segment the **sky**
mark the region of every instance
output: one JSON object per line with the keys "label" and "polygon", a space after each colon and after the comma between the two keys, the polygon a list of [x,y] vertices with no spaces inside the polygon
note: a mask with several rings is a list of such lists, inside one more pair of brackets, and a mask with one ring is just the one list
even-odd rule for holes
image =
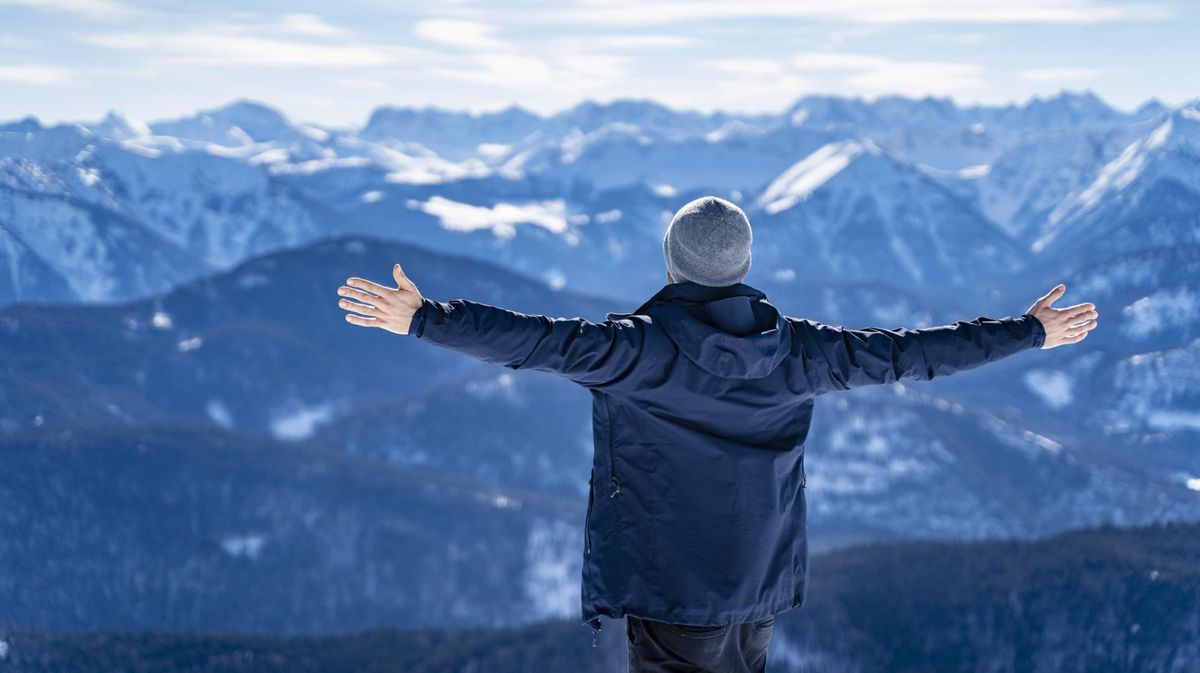
{"label": "sky", "polygon": [[116,109],[144,121],[175,117],[245,98],[277,107],[295,120],[345,127],[362,125],[376,106],[387,105],[493,110],[516,104],[546,115],[586,100],[651,99],[682,109],[779,112],[803,95],[817,93],[872,97],[889,94],[948,97],[960,103],[1009,103],[1066,91],[1091,90],[1119,109],[1132,109],[1152,97],[1174,106],[1200,97],[1200,3],[1179,0],[741,0],[736,2],[705,0],[361,0],[272,2],[93,0],[0,0],[0,120],[34,115],[46,122],[90,120]]}

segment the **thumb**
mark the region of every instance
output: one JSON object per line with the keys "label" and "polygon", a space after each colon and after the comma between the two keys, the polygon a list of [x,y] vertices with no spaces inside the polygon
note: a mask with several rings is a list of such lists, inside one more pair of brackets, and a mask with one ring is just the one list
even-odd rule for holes
{"label": "thumb", "polygon": [[414,285],[404,272],[400,264],[396,263],[393,268],[393,277],[397,284],[399,289],[413,289]]}
{"label": "thumb", "polygon": [[1051,289],[1049,292],[1038,300],[1039,305],[1048,306],[1062,297],[1066,289],[1065,284],[1060,284]]}

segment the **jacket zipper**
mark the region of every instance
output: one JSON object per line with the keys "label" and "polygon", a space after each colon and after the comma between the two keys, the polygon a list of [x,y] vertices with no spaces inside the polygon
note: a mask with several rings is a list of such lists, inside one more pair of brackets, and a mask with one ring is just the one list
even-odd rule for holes
{"label": "jacket zipper", "polygon": [[616,474],[614,462],[613,437],[613,425],[611,415],[611,411],[608,401],[608,396],[604,395],[603,400],[605,411],[607,430],[607,446],[610,487],[609,497],[612,498],[619,494],[620,490],[620,482]]}
{"label": "jacket zipper", "polygon": [[585,553],[590,556],[591,550],[591,530],[595,488],[594,481],[594,475],[589,475],[589,488],[588,501],[585,519]]}

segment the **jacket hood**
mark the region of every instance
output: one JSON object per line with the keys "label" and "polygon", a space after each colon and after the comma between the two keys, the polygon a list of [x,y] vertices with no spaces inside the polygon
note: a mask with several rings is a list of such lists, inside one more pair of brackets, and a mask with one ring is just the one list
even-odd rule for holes
{"label": "jacket hood", "polygon": [[791,329],[778,309],[769,303],[761,291],[744,284],[721,287],[710,287],[688,282],[668,284],[640,308],[629,314],[609,314],[609,319],[618,319],[637,314],[649,316],[668,336],[686,357],[706,372],[723,378],[750,379],[763,378],[775,370],[791,350]]}

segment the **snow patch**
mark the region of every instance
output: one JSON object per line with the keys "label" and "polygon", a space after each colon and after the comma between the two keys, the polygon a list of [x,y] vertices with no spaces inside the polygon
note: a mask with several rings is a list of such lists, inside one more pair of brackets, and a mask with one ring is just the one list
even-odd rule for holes
{"label": "snow patch", "polygon": [[561,521],[548,521],[539,519],[535,521],[528,535],[525,552],[525,567],[522,584],[534,619],[571,617],[578,614],[579,587],[578,576],[581,570],[577,549],[580,543],[579,532],[576,528]]}
{"label": "snow patch", "polygon": [[605,224],[617,221],[623,216],[619,209],[613,209],[599,213],[594,216],[594,221],[599,224]]}
{"label": "snow patch", "polygon": [[178,352],[185,353],[195,350],[201,347],[204,341],[198,336],[180,341],[177,345]]}
{"label": "snow patch", "polygon": [[260,535],[244,535],[242,536],[230,536],[222,539],[220,544],[223,551],[232,557],[254,560],[259,557],[266,541],[264,537]]}
{"label": "snow patch", "polygon": [[443,229],[455,231],[472,231],[489,228],[497,238],[510,239],[516,234],[515,224],[526,223],[542,227],[554,233],[561,234],[567,231],[565,202],[560,199],[518,205],[501,203],[492,207],[480,206],[457,202],[440,196],[435,196],[424,202],[411,200],[406,203],[410,208],[420,210],[440,219]]}
{"label": "snow patch", "polygon": [[1152,410],[1147,416],[1147,422],[1151,427],[1164,430],[1178,430],[1183,429],[1200,431],[1200,412],[1188,410]]}
{"label": "snow patch", "polygon": [[958,177],[964,179],[979,179],[985,177],[991,173],[991,165],[987,164],[981,164],[960,169],[957,173]]}
{"label": "snow patch", "polygon": [[732,120],[719,128],[709,132],[704,137],[706,142],[713,144],[721,142],[734,135],[740,134],[746,130],[747,126],[741,120]]}
{"label": "snow patch", "polygon": [[509,152],[512,146],[507,144],[493,143],[482,143],[477,146],[476,150],[478,154],[490,160],[497,160],[501,158]]}
{"label": "snow patch", "polygon": [[505,372],[491,379],[468,382],[465,388],[467,392],[485,399],[500,395],[513,399],[518,399],[514,385],[514,378],[511,373]]}
{"label": "snow patch", "polygon": [[232,416],[227,406],[220,399],[212,399],[207,402],[206,407],[206,414],[211,421],[218,426],[224,429],[232,429],[234,426]]}
{"label": "snow patch", "polygon": [[852,141],[843,141],[828,144],[820,148],[785,171],[772,182],[758,199],[758,205],[772,215],[787,209],[806,199],[815,191],[847,167],[856,158],[868,150],[863,143]]}
{"label": "snow patch", "polygon": [[1122,313],[1128,320],[1122,326],[1122,330],[1129,336],[1139,338],[1148,336],[1172,327],[1184,327],[1194,322],[1200,315],[1200,298],[1186,287],[1173,290],[1161,290],[1137,300],[1123,309]]}
{"label": "snow patch", "polygon": [[1073,384],[1071,377],[1064,372],[1045,370],[1031,370],[1024,375],[1023,380],[1028,389],[1042,399],[1044,403],[1053,408],[1060,408],[1070,403],[1073,398],[1072,388]]}
{"label": "snow patch", "polygon": [[278,439],[296,441],[306,439],[312,435],[318,426],[328,422],[332,416],[332,410],[329,405],[317,405],[313,406],[299,406],[288,412],[271,419],[270,430],[273,436]]}
{"label": "snow patch", "polygon": [[548,286],[553,290],[557,291],[562,289],[567,284],[567,279],[563,272],[554,268],[550,268],[543,275]]}

